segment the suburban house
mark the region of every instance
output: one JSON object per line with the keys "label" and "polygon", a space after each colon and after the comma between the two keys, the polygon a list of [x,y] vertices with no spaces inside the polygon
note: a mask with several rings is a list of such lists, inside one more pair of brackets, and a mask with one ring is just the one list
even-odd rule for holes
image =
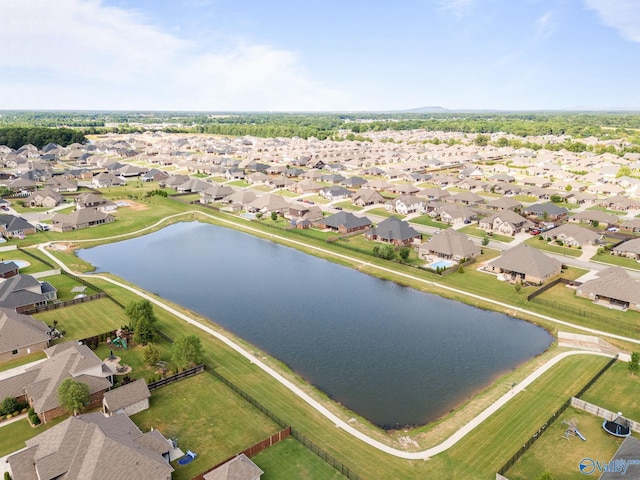
{"label": "suburban house", "polygon": [[390,200],[385,203],[385,209],[389,211],[394,211],[399,214],[404,215],[415,213],[424,213],[426,200],[412,195],[401,195],[391,200]]}
{"label": "suburban house", "polygon": [[302,204],[291,204],[288,211],[285,215],[285,217],[291,219],[297,223],[302,222],[314,222],[323,218],[323,212],[320,207],[316,205]]}
{"label": "suburban house", "polygon": [[452,228],[447,228],[438,234],[431,237],[430,240],[419,246],[419,257],[423,259],[428,260],[433,257],[443,259],[452,260],[458,262],[468,259],[474,258],[481,253],[481,247],[475,244],[466,234],[459,232]]}
{"label": "suburban house", "polygon": [[555,259],[543,253],[539,250],[526,244],[521,244],[503,252],[501,256],[488,264],[487,270],[494,273],[502,274],[503,278],[513,283],[524,283],[541,284],[560,273],[562,268],[562,263]]}
{"label": "suburban house", "polygon": [[0,308],[0,363],[24,356],[38,351],[42,351],[49,347],[49,343],[50,337],[49,333],[51,329],[43,322],[39,321],[28,315],[22,315],[9,308]]}
{"label": "suburban house", "polygon": [[431,215],[435,214],[443,223],[452,224],[470,220],[475,218],[476,216],[475,212],[465,206],[454,204],[449,205],[441,205],[434,210]]}
{"label": "suburban house", "polygon": [[519,209],[523,206],[521,203],[511,197],[501,197],[494,200],[487,202],[486,208],[493,210],[512,210]]}
{"label": "suburban house", "polygon": [[391,243],[398,246],[404,246],[414,244],[420,242],[422,235],[418,232],[406,222],[394,216],[391,216],[379,223],[377,227],[370,229],[365,235],[366,239],[387,243]]}
{"label": "suburban house", "polygon": [[52,285],[47,282],[41,282],[31,275],[18,274],[6,279],[0,279],[0,307],[13,309],[18,312],[23,312],[39,306],[46,305],[48,301],[52,301],[57,299],[57,291]]}
{"label": "suburban house", "polygon": [[67,413],[61,405],[57,394],[61,383],[67,378],[71,378],[88,386],[91,398],[88,408],[93,408],[101,406],[104,394],[112,385],[111,379],[114,374],[95,354],[88,346],[71,341],[50,347],[44,351],[48,358],[42,362],[27,368],[25,372],[5,379],[0,380],[0,399],[9,396],[27,401],[44,424],[51,420]]}
{"label": "suburban house", "polygon": [[477,194],[473,192],[468,191],[466,192],[462,192],[454,195],[450,195],[443,200],[447,202],[455,203],[467,206],[476,206],[482,203],[486,202],[484,198]]}
{"label": "suburban house", "polygon": [[568,221],[572,223],[586,223],[603,226],[607,227],[618,223],[621,218],[617,215],[596,210],[585,210],[569,217]]}
{"label": "suburban house", "polygon": [[102,402],[104,414],[110,416],[123,413],[129,416],[145,410],[149,408],[149,399],[151,395],[146,382],[143,378],[126,384],[105,393]]}
{"label": "suburban house", "polygon": [[94,193],[89,192],[78,195],[75,199],[76,209],[85,209],[89,208],[104,211],[112,211],[117,209],[117,207],[114,203],[107,199],[101,196]]}
{"label": "suburban house", "polygon": [[225,197],[234,193],[236,193],[234,189],[228,186],[224,185],[217,184],[211,186],[205,190],[200,192],[200,203],[204,204],[213,203],[223,199]]}
{"label": "suburban house", "polygon": [[170,443],[158,430],[152,430],[144,434],[127,415],[123,414],[105,417],[100,411],[72,417],[26,441],[26,449],[10,456],[7,461],[13,479],[54,479],[77,480],[105,478],[112,480],[170,480],[173,469],[169,463]]}
{"label": "suburban house", "polygon": [[153,168],[145,173],[140,177],[143,182],[155,181],[159,182],[168,178],[169,174],[165,172],[155,168]]}
{"label": "suburban house", "polygon": [[527,215],[533,215],[538,217],[547,219],[551,220],[555,220],[559,219],[566,218],[568,214],[568,210],[563,207],[559,207],[553,203],[544,203],[542,204],[534,204],[523,208],[523,212]]}
{"label": "suburban house", "polygon": [[204,480],[260,480],[261,476],[264,472],[256,465],[243,453],[237,456],[220,466],[209,472],[203,476]]}
{"label": "suburban house", "polygon": [[347,189],[339,185],[335,185],[323,189],[319,191],[319,195],[331,201],[340,201],[345,200],[353,196],[354,192]]}
{"label": "suburban house", "polygon": [[291,207],[290,203],[281,196],[269,193],[257,198],[245,206],[248,212],[257,212],[269,214],[269,213],[274,212],[281,213],[287,211]]}
{"label": "suburban house", "polygon": [[78,189],[78,185],[75,180],[69,179],[63,176],[57,176],[52,178],[45,183],[45,186],[51,189],[56,192],[76,192]]}
{"label": "suburban house", "polygon": [[329,229],[341,234],[347,234],[357,232],[361,232],[371,227],[372,223],[367,217],[359,217],[350,212],[341,211],[327,217],[319,219],[315,222],[318,228]]}
{"label": "suburban house", "polygon": [[68,214],[56,214],[51,219],[51,230],[58,232],[64,232],[97,226],[115,221],[115,217],[108,213],[90,208],[83,208],[85,209],[76,210]]}
{"label": "suburban house", "polygon": [[110,173],[100,173],[93,178],[91,182],[94,187],[99,188],[106,188],[125,185],[126,181]]}
{"label": "suburban house", "polygon": [[352,200],[353,204],[359,206],[368,206],[376,204],[381,204],[385,202],[384,198],[378,191],[370,189],[362,189],[353,194]]}
{"label": "suburban house", "polygon": [[10,215],[0,215],[0,234],[7,238],[14,238],[12,237],[22,238],[29,234],[35,234],[36,230],[35,226],[31,224],[21,217]]}
{"label": "suburban house", "polygon": [[5,279],[9,278],[18,274],[20,268],[15,262],[11,261],[7,261],[5,262],[0,262],[0,278]]}
{"label": "suburban house", "polygon": [[64,201],[64,197],[59,193],[50,188],[51,187],[46,187],[41,190],[36,190],[24,200],[25,204],[31,207],[41,207],[52,208],[60,204]]}
{"label": "suburban house", "polygon": [[196,178],[192,179],[190,177],[187,181],[183,182],[175,187],[179,193],[185,193],[189,192],[194,193],[199,193],[204,191],[211,187],[211,183]]}
{"label": "suburban house", "polygon": [[547,240],[561,241],[565,245],[574,247],[578,247],[597,244],[603,239],[603,234],[588,229],[572,223],[568,223],[545,231],[540,234]]}
{"label": "suburban house", "polygon": [[628,272],[620,267],[611,267],[597,273],[597,278],[588,281],[578,286],[576,290],[576,295],[582,297],[591,299],[596,304],[602,305],[607,307],[625,310],[629,309],[637,311],[640,311],[640,283],[632,279]]}
{"label": "suburban house", "polygon": [[509,209],[506,209],[478,221],[479,228],[485,231],[514,236],[515,234],[526,231],[535,225],[534,223]]}
{"label": "suburban house", "polygon": [[612,248],[611,253],[615,255],[631,258],[636,260],[640,262],[640,238],[625,241]]}
{"label": "suburban house", "polygon": [[633,218],[635,219],[628,220],[624,222],[620,225],[620,229],[623,230],[634,233],[636,233],[640,232],[640,218]]}

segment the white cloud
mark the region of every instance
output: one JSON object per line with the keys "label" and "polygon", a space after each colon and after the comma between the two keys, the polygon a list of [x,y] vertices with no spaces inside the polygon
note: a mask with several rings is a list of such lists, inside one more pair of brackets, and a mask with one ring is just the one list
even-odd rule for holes
{"label": "white cloud", "polygon": [[167,109],[222,110],[248,109],[257,110],[272,110],[334,109],[345,102],[345,95],[322,85],[312,79],[293,53],[263,45],[241,44],[213,48],[187,41],[147,23],[139,12],[106,6],[99,0],[2,0],[0,4],[0,17],[5,20],[0,31],[0,69],[5,73],[0,79],[0,96],[3,100],[3,108]]}
{"label": "white cloud", "polygon": [[543,40],[549,38],[554,32],[556,28],[556,23],[551,10],[540,17],[536,22],[535,28],[536,32],[536,38],[539,40]]}
{"label": "white cloud", "polygon": [[452,15],[458,18],[461,18],[469,14],[475,0],[439,0],[439,10],[444,13]]}
{"label": "white cloud", "polygon": [[636,0],[584,0],[586,7],[596,12],[604,24],[615,29],[626,39],[635,42],[640,42],[640,3]]}

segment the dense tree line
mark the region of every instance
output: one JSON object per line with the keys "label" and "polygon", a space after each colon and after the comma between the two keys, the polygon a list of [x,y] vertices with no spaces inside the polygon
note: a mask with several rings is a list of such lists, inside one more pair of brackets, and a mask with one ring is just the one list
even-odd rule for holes
{"label": "dense tree line", "polygon": [[74,143],[85,143],[86,139],[82,131],[68,128],[21,127],[0,127],[0,145],[6,145],[13,149],[17,149],[27,144],[32,144],[38,148],[42,148],[49,143],[55,143],[64,146]]}
{"label": "dense tree line", "polygon": [[[344,139],[350,133],[356,138],[368,139],[367,132],[422,129],[433,131],[457,132],[488,135],[500,132],[525,137],[547,135],[570,135],[574,142],[581,143],[580,139],[593,136],[603,139],[626,138],[635,143],[640,139],[640,114],[632,112],[451,112],[424,113],[406,112],[382,113],[365,112],[357,113],[276,113],[218,112],[53,112],[34,112],[0,111],[0,126],[25,127],[45,126],[50,127],[71,126],[80,127],[85,134],[113,132],[126,133],[141,131],[150,124],[174,124],[164,130],[169,132],[222,134],[232,136],[287,137]],[[581,145],[573,145],[574,150]]]}

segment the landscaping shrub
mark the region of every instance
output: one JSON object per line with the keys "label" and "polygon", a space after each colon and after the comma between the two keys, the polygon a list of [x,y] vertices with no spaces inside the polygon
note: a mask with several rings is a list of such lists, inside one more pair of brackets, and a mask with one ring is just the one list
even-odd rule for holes
{"label": "landscaping shrub", "polygon": [[39,418],[37,414],[34,413],[28,417],[31,424],[35,426],[40,424],[41,423]]}
{"label": "landscaping shrub", "polygon": [[4,480],[12,480],[10,475],[8,471],[7,473],[5,470],[4,476]]}
{"label": "landscaping shrub", "polygon": [[0,414],[9,414],[16,410],[18,408],[18,404],[15,398],[13,397],[5,397],[0,404]]}

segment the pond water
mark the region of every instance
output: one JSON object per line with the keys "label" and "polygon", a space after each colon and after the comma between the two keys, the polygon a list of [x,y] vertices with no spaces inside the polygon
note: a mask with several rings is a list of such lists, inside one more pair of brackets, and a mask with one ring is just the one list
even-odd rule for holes
{"label": "pond water", "polygon": [[109,271],[146,289],[203,315],[287,364],[293,371],[340,403],[379,426],[388,427],[425,424],[442,416],[491,382],[496,376],[513,368],[545,350],[554,339],[544,329],[520,320],[400,286],[244,233],[208,224],[193,222],[176,224],[147,236],[79,251],[78,255],[95,266],[98,272]]}

